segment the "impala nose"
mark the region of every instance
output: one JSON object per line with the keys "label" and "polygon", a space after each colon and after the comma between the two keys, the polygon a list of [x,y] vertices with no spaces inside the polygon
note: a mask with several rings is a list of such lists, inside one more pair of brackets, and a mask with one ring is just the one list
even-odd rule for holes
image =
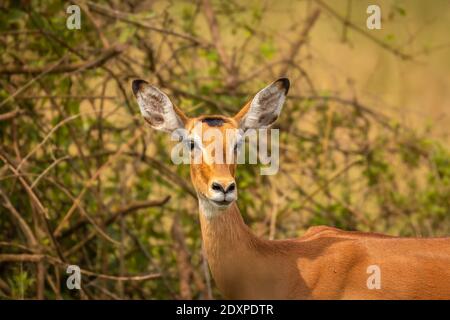
{"label": "impala nose", "polygon": [[233,192],[235,190],[236,186],[234,181],[225,183],[217,181],[213,181],[211,185],[211,189],[215,191],[224,193],[225,194]]}

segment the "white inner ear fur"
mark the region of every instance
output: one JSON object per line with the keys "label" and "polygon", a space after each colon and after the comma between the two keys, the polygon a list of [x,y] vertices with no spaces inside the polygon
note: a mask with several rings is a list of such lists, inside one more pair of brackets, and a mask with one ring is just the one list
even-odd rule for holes
{"label": "white inner ear fur", "polygon": [[246,129],[267,128],[276,120],[281,112],[286,96],[284,88],[280,88],[275,82],[258,92],[253,99],[248,112],[241,121],[241,128]]}
{"label": "white inner ear fur", "polygon": [[172,103],[166,94],[165,94],[157,88],[151,85],[145,84],[139,90],[136,95],[137,100],[141,113],[147,122],[155,129],[170,132],[184,126],[182,121],[178,116],[175,111]]}

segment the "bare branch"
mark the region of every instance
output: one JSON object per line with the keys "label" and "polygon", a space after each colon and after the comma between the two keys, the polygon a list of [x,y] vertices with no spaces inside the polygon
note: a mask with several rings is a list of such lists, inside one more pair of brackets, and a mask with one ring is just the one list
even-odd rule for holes
{"label": "bare branch", "polygon": [[320,15],[320,10],[316,9],[312,13],[307,19],[303,26],[303,30],[301,31],[299,36],[297,40],[291,45],[289,54],[286,60],[286,65],[280,70],[280,75],[284,76],[287,72],[290,66],[294,61],[295,58],[303,45],[306,43],[308,35],[318,19]]}
{"label": "bare branch", "polygon": [[120,45],[116,45],[100,53],[99,57],[86,62],[81,63],[67,64],[61,64],[54,66],[37,67],[23,66],[17,67],[19,66],[0,68],[0,75],[4,75],[25,74],[35,75],[43,73],[49,74],[68,73],[72,72],[92,69],[101,66],[111,59],[123,52],[126,46]]}
{"label": "bare branch", "polygon": [[0,114],[0,121],[4,121],[12,119],[24,113],[23,110],[17,109],[11,111],[6,113]]}
{"label": "bare branch", "polygon": [[369,39],[378,45],[382,48],[404,60],[409,60],[413,57],[407,54],[406,54],[399,50],[388,45],[374,36],[370,33],[360,28],[345,18],[340,15],[333,9],[321,0],[317,0],[316,2],[333,16],[343,23],[345,25]]}

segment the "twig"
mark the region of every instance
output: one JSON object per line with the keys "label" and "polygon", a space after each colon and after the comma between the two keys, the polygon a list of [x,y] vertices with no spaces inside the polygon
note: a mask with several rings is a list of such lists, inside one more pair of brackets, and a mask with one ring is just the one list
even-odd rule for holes
{"label": "twig", "polygon": [[42,261],[45,257],[45,255],[41,254],[0,254],[0,262],[38,262]]}
{"label": "twig", "polygon": [[321,0],[316,0],[316,2],[333,16],[339,20],[345,25],[351,28],[372,41],[384,49],[393,54],[399,57],[404,60],[409,60],[413,57],[407,54],[406,54],[399,50],[388,45],[371,34],[360,28],[340,15],[333,9]]}
{"label": "twig", "polygon": [[206,252],[202,241],[201,255],[202,257],[202,267],[205,279],[207,290],[207,299],[212,300],[213,298],[211,283],[211,277],[209,271],[208,265]]}
{"label": "twig", "polygon": [[5,208],[9,210],[12,215],[17,222],[25,237],[30,248],[37,248],[38,246],[38,242],[35,237],[30,227],[20,214],[15,208],[12,204],[7,196],[3,191],[4,190],[0,189],[0,196],[1,196],[3,200],[2,204]]}
{"label": "twig", "polygon": [[351,106],[371,116],[388,129],[393,129],[387,117],[382,114],[377,112],[366,106],[354,99],[350,99],[342,98],[338,96],[321,96],[313,95],[307,96],[293,95],[289,95],[286,99],[297,99],[301,100],[322,101],[332,101],[336,102],[340,104],[347,105]]}
{"label": "twig", "polygon": [[298,210],[299,211],[304,207],[306,203],[307,203],[312,199],[320,192],[326,188],[339,177],[344,173],[355,165],[363,162],[363,160],[362,159],[358,159],[351,162],[343,168],[337,172],[331,177],[323,184],[319,186],[319,187],[309,194],[306,197],[303,201]]}
{"label": "twig", "polygon": [[28,159],[30,157],[40,148],[41,148],[55,131],[60,127],[68,122],[76,119],[81,116],[81,114],[78,114],[71,116],[61,121],[52,128],[47,134],[42,141],[31,150],[21,161],[17,166],[17,170],[19,171],[23,165]]}
{"label": "twig", "polygon": [[233,88],[238,81],[237,76],[237,69],[233,62],[229,57],[223,45],[220,34],[219,29],[219,25],[215,14],[211,4],[209,0],[203,0],[202,3],[204,12],[212,38],[213,43],[216,49],[221,61],[225,68],[228,74],[227,86]]}
{"label": "twig", "polygon": [[[42,254],[0,254],[0,262],[39,262],[44,260],[48,260],[49,262],[56,263],[62,265],[66,267],[71,265],[51,256]],[[97,278],[118,281],[140,281],[158,278],[160,277],[160,273],[155,273],[137,276],[117,276],[102,274],[80,268],[80,272],[85,275],[89,276],[93,276]]]}
{"label": "twig", "polygon": [[32,202],[36,207],[41,214],[45,230],[53,246],[61,260],[64,260],[64,257],[59,246],[54,237],[52,231],[51,233],[50,226],[48,220],[49,219],[48,215],[48,211],[43,205],[39,198],[37,196],[35,192],[31,189],[29,184],[25,177],[22,176],[20,171],[16,169],[10,159],[4,154],[0,151],[0,159],[5,162],[12,172],[16,175],[18,179],[29,196]]}
{"label": "twig", "polygon": [[[35,96],[19,96],[14,99],[19,100],[29,100],[50,99],[63,99],[84,100],[92,100],[103,99],[110,100],[117,99],[117,97],[115,96],[99,96],[91,95],[93,96],[79,95],[57,95],[59,96],[53,95],[37,95]],[[0,115],[0,120],[3,120],[2,115]]]}
{"label": "twig", "polygon": [[0,70],[0,74],[8,75],[19,74],[40,74],[39,77],[45,74],[49,74],[68,73],[78,71],[87,70],[91,69],[96,68],[104,64],[109,60],[123,52],[126,46],[120,45],[116,45],[100,53],[99,57],[95,59],[86,62],[80,63],[69,64],[61,65],[60,62],[52,66],[38,67],[23,66],[19,67],[7,67]]}
{"label": "twig", "polygon": [[[59,60],[52,65],[47,67],[47,69],[42,70],[38,75],[33,78],[20,88],[0,103],[0,107],[1,107],[16,96],[25,90],[30,86],[36,81],[56,68],[67,58],[64,56]],[[0,70],[0,75],[1,73],[1,68]]]}
{"label": "twig", "polygon": [[157,32],[168,35],[176,37],[193,42],[197,45],[204,47],[209,47],[209,45],[202,40],[187,34],[183,34],[169,30],[165,29],[158,28],[148,24],[142,22],[138,20],[132,20],[128,15],[121,12],[117,10],[112,9],[102,6],[90,1],[87,1],[87,4],[91,10],[99,14],[123,21],[136,26]]}
{"label": "twig", "polygon": [[2,114],[0,114],[0,121],[5,121],[16,117],[24,113],[24,111],[20,109],[16,109]]}
{"label": "twig", "polygon": [[291,45],[290,50],[288,57],[285,61],[287,62],[281,70],[279,75],[285,75],[287,72],[290,66],[294,61],[294,60],[301,48],[306,42],[308,35],[318,19],[320,15],[320,10],[316,9],[307,19],[299,36],[297,40]]}
{"label": "twig", "polygon": [[82,1],[74,0],[73,2],[78,5],[82,8],[85,14],[94,27],[101,41],[104,48],[108,48],[110,45],[107,39],[103,33],[100,27],[90,11],[88,6]]}
{"label": "twig", "polygon": [[192,299],[192,292],[190,286],[190,280],[193,273],[186,244],[184,235],[180,225],[178,215],[175,215],[172,225],[171,232],[172,236],[174,240],[174,247],[176,254],[177,260],[177,264],[179,279],[180,299]]}
{"label": "twig", "polygon": [[[106,163],[101,166],[92,176],[86,183],[85,186],[74,201],[71,207],[65,215],[61,222],[60,222],[55,230],[54,235],[57,236],[61,233],[66,224],[70,219],[70,218],[88,189],[90,188],[93,183],[106,167],[110,165],[112,161],[125,151],[125,148],[131,145],[142,135],[142,131],[137,131],[133,137],[125,144],[121,146],[117,152],[106,161]],[[117,242],[114,239],[113,242]]]}
{"label": "twig", "polygon": [[[116,221],[119,216],[124,215],[124,216],[144,208],[156,207],[163,206],[170,200],[171,196],[167,196],[161,200],[144,201],[132,203],[118,210],[111,215],[104,223],[105,227],[109,225]],[[56,237],[58,238],[62,238],[66,237],[70,235],[84,226],[89,222],[84,220],[69,228]]]}

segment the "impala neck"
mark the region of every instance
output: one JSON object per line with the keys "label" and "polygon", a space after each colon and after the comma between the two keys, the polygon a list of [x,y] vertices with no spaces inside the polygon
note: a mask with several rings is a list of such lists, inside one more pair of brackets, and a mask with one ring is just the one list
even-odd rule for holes
{"label": "impala neck", "polygon": [[224,210],[220,210],[210,204],[205,200],[199,200],[200,214],[200,219],[202,235],[205,249],[208,257],[208,261],[213,272],[219,268],[224,259],[234,257],[238,254],[244,253],[247,254],[251,252],[251,248],[255,246],[259,241],[257,237],[253,235],[249,229],[245,224],[235,202],[228,208]]}
{"label": "impala neck", "polygon": [[220,210],[210,204],[205,200],[199,200],[201,229],[204,243],[208,254],[209,262],[213,263],[219,251],[224,254],[227,249],[232,248],[237,246],[244,251],[248,250],[261,240],[254,236],[243,220],[239,210],[235,202],[226,209],[224,210]]}
{"label": "impala neck", "polygon": [[200,199],[200,221],[204,246],[210,268],[214,279],[221,292],[228,298],[240,298],[250,296],[256,297],[262,292],[269,290],[276,293],[276,288],[271,287],[276,283],[282,284],[275,280],[280,270],[273,263],[273,255],[267,254],[271,249],[270,242],[257,238],[245,224],[236,203],[224,210],[219,210],[211,205],[205,200]]}

